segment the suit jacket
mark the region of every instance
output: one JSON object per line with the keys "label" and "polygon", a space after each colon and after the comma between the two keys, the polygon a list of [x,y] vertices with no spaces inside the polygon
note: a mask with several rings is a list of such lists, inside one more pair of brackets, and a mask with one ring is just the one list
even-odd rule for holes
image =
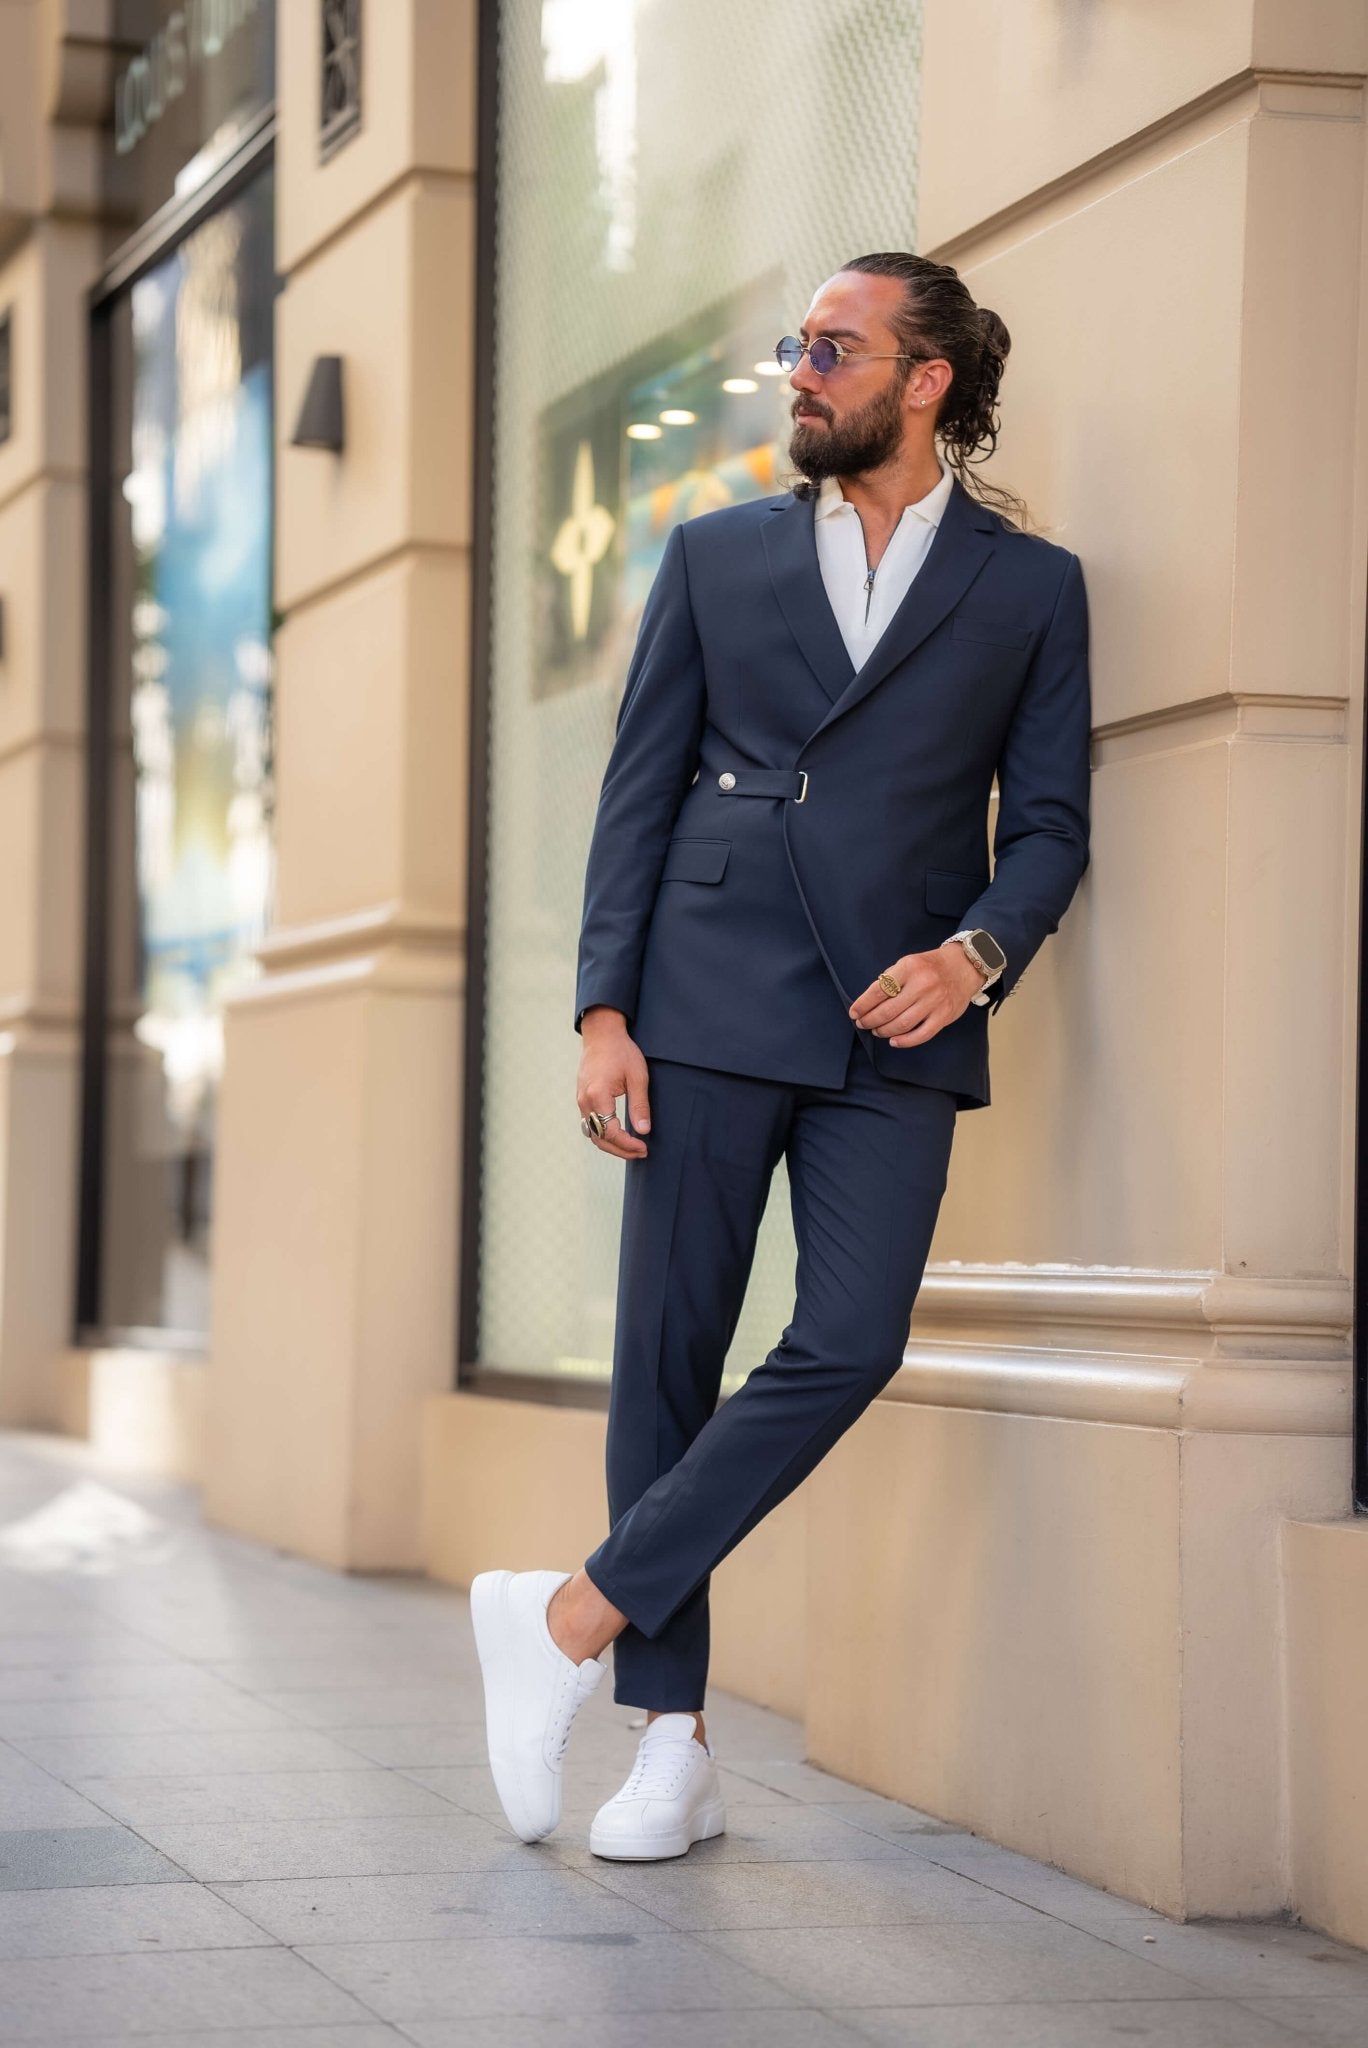
{"label": "suit jacket", "polygon": [[[620,1008],[642,1053],[781,1079],[840,1085],[851,1048],[850,1002],[899,955],[934,948],[959,927],[983,925],[1005,950],[1007,965],[986,1006],[973,1004],[922,1046],[899,1047],[858,1032],[884,1075],[953,1090],[963,1108],[989,1104],[988,1023],[1067,908],[1088,864],[1091,718],[1087,597],[1077,555],[1015,528],[956,481],[924,561],[876,649],[855,673],[821,581],[811,502],[790,494],[702,514],[673,530],[645,607],[602,782],[586,868],[574,1024],[593,1003]],[[994,775],[1000,793],[989,869],[987,824]],[[795,793],[752,793],[763,782]]]}

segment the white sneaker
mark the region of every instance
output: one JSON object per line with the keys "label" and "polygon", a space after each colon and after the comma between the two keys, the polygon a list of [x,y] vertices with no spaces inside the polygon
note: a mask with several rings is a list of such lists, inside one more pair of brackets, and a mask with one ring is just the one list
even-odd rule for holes
{"label": "white sneaker", "polygon": [[596,1657],[577,1663],[553,1640],[546,1613],[552,1594],[572,1573],[552,1570],[492,1570],[476,1574],[470,1588],[471,1617],[483,1675],[489,1764],[503,1811],[514,1831],[526,1842],[541,1839],[559,1823],[562,1810],[562,1764],[571,1727],[578,1708],[603,1678],[608,1665]]}
{"label": "white sneaker", "polygon": [[684,1855],[694,1841],[720,1835],[726,1824],[714,1750],[696,1740],[694,1715],[686,1711],[658,1714],[641,1737],[636,1762],[623,1788],[599,1809],[593,1820],[589,1840],[591,1852],[606,1858],[642,1861]]}

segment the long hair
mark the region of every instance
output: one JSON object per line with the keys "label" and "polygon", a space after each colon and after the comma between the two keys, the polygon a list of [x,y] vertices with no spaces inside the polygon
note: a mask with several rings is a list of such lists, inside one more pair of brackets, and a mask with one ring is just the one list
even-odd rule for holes
{"label": "long hair", "polygon": [[[994,415],[1003,370],[1012,340],[999,314],[976,303],[954,267],[908,252],[880,252],[860,256],[841,265],[843,271],[896,278],[904,284],[904,300],[891,322],[901,348],[908,353],[945,358],[954,373],[933,421],[948,463],[968,492],[1025,531],[1034,526],[1029,508],[1016,492],[976,475],[973,465],[986,461],[995,451],[1000,422]],[[901,383],[905,384],[914,364],[900,363]]]}

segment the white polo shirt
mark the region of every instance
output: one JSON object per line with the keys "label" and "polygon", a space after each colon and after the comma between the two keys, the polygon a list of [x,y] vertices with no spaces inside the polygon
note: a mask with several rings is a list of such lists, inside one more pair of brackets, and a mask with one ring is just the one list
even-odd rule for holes
{"label": "white polo shirt", "polygon": [[941,480],[921,500],[906,506],[871,581],[859,511],[844,495],[838,479],[829,476],[822,482],[814,505],[815,537],[824,587],[854,667],[858,672],[883,634],[921,566],[953,486],[953,473],[940,456]]}

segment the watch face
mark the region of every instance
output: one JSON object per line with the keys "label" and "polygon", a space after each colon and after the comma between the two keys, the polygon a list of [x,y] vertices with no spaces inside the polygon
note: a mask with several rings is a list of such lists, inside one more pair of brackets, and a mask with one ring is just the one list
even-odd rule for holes
{"label": "watch face", "polygon": [[975,929],[972,935],[973,946],[985,963],[989,972],[996,972],[1005,965],[1005,954],[988,932],[982,929]]}

